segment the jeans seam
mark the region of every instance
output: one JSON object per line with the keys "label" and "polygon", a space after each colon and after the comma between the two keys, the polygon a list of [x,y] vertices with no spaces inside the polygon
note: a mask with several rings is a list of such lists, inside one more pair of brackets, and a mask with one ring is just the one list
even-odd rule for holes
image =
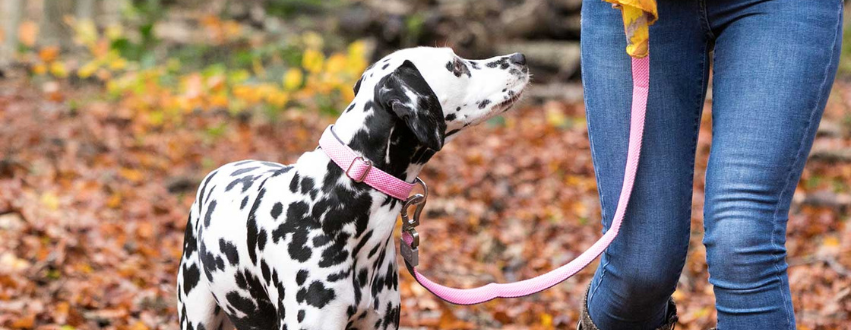
{"label": "jeans seam", "polygon": [[[597,184],[601,208],[601,219],[606,219],[606,214],[604,194],[601,188],[602,186],[599,173],[597,166],[593,166],[595,175],[595,180]],[[594,140],[592,134],[590,134],[590,129],[591,121],[588,119],[589,135],[589,148],[592,155],[592,159],[598,159],[594,146]],[[609,263],[608,258],[605,259],[608,261],[600,266],[601,271],[600,280],[597,287],[598,289],[601,283],[605,275],[606,267]],[[586,309],[588,309],[596,291],[596,288],[590,288],[587,301]],[[586,120],[591,117],[588,114],[589,109],[588,104],[588,98],[585,98],[585,102]],[[582,84],[583,90],[587,90],[584,78]],[[603,253],[603,258],[609,253],[607,248]],[[604,229],[607,227],[603,224]],[[593,282],[593,276],[592,281],[591,285]]]}
{"label": "jeans seam", "polygon": [[700,19],[703,24],[706,31],[707,36],[711,39],[715,39],[714,33],[712,31],[711,26],[709,22],[706,7],[706,0],[698,0],[698,8],[700,16]]}
{"label": "jeans seam", "polygon": [[[801,159],[806,141],[813,124],[815,115],[818,111],[819,104],[822,102],[823,94],[818,97],[812,109],[804,133],[799,142],[799,148],[795,155],[795,159],[791,163],[789,167],[783,189],[778,197],[778,202],[775,208],[772,223],[774,227],[771,237],[771,245],[776,246],[775,239],[781,226],[777,224],[778,216],[783,196],[789,191],[795,166]],[[788,306],[791,305],[791,297],[787,297],[783,288],[780,268],[777,261],[774,266],[776,272],[775,276],[779,283],[778,289],[783,300],[787,323],[791,328],[795,328],[789,316],[794,315],[794,311],[788,310]],[[829,71],[836,52],[836,40],[841,29],[842,19],[839,18],[831,47],[831,54],[824,71],[824,77],[819,87],[820,91],[824,89],[828,81],[830,75]],[[843,5],[841,4],[838,13],[841,18]],[[793,193],[795,189],[791,189]]]}
{"label": "jeans seam", "polygon": [[[709,47],[710,40],[707,39],[704,43],[704,47],[702,51],[703,56],[700,64],[701,70],[700,85],[700,89],[697,95],[697,103],[695,109],[695,118],[692,129],[693,135],[692,140],[691,159],[690,164],[691,174],[689,180],[689,186],[693,188],[694,183],[695,161],[700,122],[702,115],[702,111],[705,100],[705,93],[708,83],[706,62],[708,61],[708,55],[707,51]],[[692,198],[687,201],[687,213],[691,215],[692,213],[691,209],[694,196],[692,192]],[[681,264],[685,265],[685,262],[688,256],[688,249],[689,243],[687,238],[686,243],[686,252],[681,260]],[[686,235],[690,236],[691,224],[691,216],[688,218],[689,224],[686,228]]]}

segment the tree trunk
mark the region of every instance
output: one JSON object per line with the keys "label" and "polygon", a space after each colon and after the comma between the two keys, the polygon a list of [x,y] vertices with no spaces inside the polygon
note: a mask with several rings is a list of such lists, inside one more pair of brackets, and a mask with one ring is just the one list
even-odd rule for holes
{"label": "tree trunk", "polygon": [[70,28],[64,23],[64,16],[72,14],[73,4],[73,0],[45,0],[43,4],[43,14],[40,25],[39,44],[44,45],[60,46],[66,49],[70,44],[71,37]]}
{"label": "tree trunk", "polygon": [[75,7],[76,20],[94,20],[96,16],[96,11],[98,0],[76,0]]}
{"label": "tree trunk", "polygon": [[2,27],[5,38],[2,45],[0,45],[0,68],[10,64],[16,51],[18,43],[18,28],[21,22],[24,11],[24,0],[2,0],[2,12],[0,12],[0,19],[3,23]]}
{"label": "tree trunk", "polygon": [[101,1],[101,5],[102,13],[98,17],[98,24],[104,26],[108,26],[118,24],[121,22],[121,12],[124,10],[128,3],[128,1],[124,0],[108,0],[106,1]]}

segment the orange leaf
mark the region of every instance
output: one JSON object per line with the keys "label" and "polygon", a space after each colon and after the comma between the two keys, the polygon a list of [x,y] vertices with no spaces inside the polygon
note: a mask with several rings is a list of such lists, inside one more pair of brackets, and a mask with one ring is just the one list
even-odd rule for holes
{"label": "orange leaf", "polygon": [[48,46],[46,47],[45,47],[39,51],[38,55],[41,60],[45,62],[50,62],[55,61],[59,54],[59,48],[56,46]]}
{"label": "orange leaf", "polygon": [[35,319],[35,315],[31,314],[24,317],[19,318],[12,323],[11,326],[13,328],[25,328],[29,329],[34,327]]}
{"label": "orange leaf", "polygon": [[125,168],[123,168],[119,170],[119,174],[126,179],[132,182],[136,183],[140,182],[143,178],[143,176],[141,172],[137,170],[133,169]]}
{"label": "orange leaf", "polygon": [[19,26],[18,33],[18,37],[21,43],[29,47],[34,46],[36,42],[38,34],[38,26],[35,22],[31,21],[25,21]]}

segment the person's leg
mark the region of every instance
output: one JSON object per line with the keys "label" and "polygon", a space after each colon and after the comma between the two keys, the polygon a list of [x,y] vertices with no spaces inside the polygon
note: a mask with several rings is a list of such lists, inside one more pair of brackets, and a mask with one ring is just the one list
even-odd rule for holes
{"label": "person's leg", "polygon": [[795,0],[760,1],[750,0],[720,0],[707,4],[708,19],[716,37],[713,84],[713,141],[706,175],[705,238],[710,277],[715,290],[719,329],[795,329],[795,321],[786,270],[785,232],[791,200],[814,138],[837,69],[842,29],[842,0],[803,1]]}
{"label": "person's leg", "polygon": [[[656,329],[666,322],[667,303],[674,290],[685,261],[689,239],[695,150],[699,122],[704,100],[709,67],[707,51],[711,44],[703,28],[696,1],[659,1],[660,20],[650,30],[650,83],[645,132],[635,186],[620,233],[604,254],[590,286],[587,307],[594,325],[601,329]],[[604,228],[610,225],[620,193],[626,160],[632,87],[631,62],[625,51],[626,43],[619,11],[599,0],[583,1],[582,14],[581,59],[586,109],[592,153],[601,201]]]}

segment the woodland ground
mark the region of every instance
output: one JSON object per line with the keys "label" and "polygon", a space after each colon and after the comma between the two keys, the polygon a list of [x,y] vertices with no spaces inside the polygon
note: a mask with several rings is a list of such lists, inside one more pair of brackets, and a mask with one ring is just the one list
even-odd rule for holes
{"label": "woodland ground", "polygon": [[[176,329],[175,278],[188,210],[198,183],[207,172],[224,163],[249,158],[291,163],[303,152],[314,148],[322,129],[335,118],[315,111],[284,110],[274,121],[256,113],[230,114],[225,111],[197,111],[187,114],[180,126],[148,128],[119,103],[96,100],[81,106],[67,100],[85,99],[94,91],[64,84],[46,91],[19,77],[0,81],[0,328],[123,329]],[[432,189],[421,230],[424,242],[421,255],[423,270],[442,283],[464,286],[529,278],[569,261],[600,237],[599,208],[582,104],[548,102],[541,105],[527,104],[460,137],[433,158],[422,176]],[[848,223],[851,173],[847,152],[851,146],[851,84],[838,81],[829,103],[823,126],[799,186],[788,224],[789,274],[799,329],[847,329],[851,310],[851,229]],[[478,306],[449,306],[415,284],[406,272],[401,275],[402,323],[405,328],[476,329],[573,329],[584,291],[596,263],[573,278],[545,292],[524,298],[492,301]],[[707,102],[697,150],[691,243],[686,266],[674,297],[680,310],[680,329],[707,329],[715,324],[714,294],[709,284],[702,237],[703,176],[711,139],[711,118]]]}

